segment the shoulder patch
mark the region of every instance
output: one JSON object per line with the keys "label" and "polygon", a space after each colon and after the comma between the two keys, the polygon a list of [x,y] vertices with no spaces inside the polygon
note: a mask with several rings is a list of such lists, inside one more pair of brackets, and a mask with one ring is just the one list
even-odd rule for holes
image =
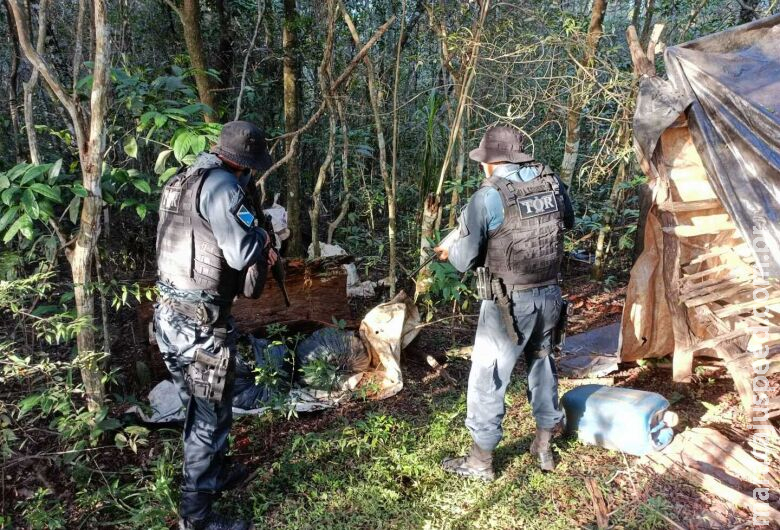
{"label": "shoulder patch", "polygon": [[238,220],[249,229],[254,225],[255,216],[247,209],[245,205],[241,204],[241,205],[235,214]]}
{"label": "shoulder patch", "polygon": [[554,191],[549,191],[530,195],[524,197],[518,198],[516,203],[520,213],[521,218],[525,219],[551,213],[558,211],[558,206]]}

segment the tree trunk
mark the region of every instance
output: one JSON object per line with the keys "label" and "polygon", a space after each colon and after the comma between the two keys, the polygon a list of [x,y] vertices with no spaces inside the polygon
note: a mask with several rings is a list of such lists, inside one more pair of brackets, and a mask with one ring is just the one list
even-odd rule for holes
{"label": "tree trunk", "polygon": [[348,124],[346,120],[346,114],[344,110],[342,101],[336,98],[335,103],[341,124],[342,140],[342,168],[343,196],[339,214],[328,226],[327,244],[332,244],[333,236],[336,229],[347,215],[351,198],[349,186],[349,147]]}
{"label": "tree trunk", "polygon": [[466,152],[465,137],[463,127],[460,128],[458,141],[459,145],[458,158],[455,171],[454,184],[451,196],[448,223],[448,228],[452,229],[455,227],[458,214],[458,205],[460,197],[460,188],[462,184],[465,165]]}
{"label": "tree trunk", "polygon": [[321,91],[327,103],[329,122],[329,139],[326,155],[320,167],[318,175],[312,194],[312,205],[309,211],[311,226],[313,256],[318,259],[321,255],[319,228],[322,189],[325,183],[328,171],[332,164],[335,150],[336,120],[332,94],[330,94],[331,76],[331,60],[333,55],[335,18],[336,14],[336,0],[329,0],[327,6],[328,13],[327,34],[323,55],[318,74]]}
{"label": "tree trunk", "polygon": [[224,0],[216,0],[216,10],[219,23],[219,41],[217,59],[217,64],[220,76],[220,88],[225,89],[229,88],[231,84],[234,57],[233,34],[230,22],[230,10],[229,3]]}
{"label": "tree trunk", "polygon": [[16,35],[16,29],[12,11],[6,0],[5,4],[8,17],[9,35],[8,33],[10,47],[11,61],[7,87],[8,93],[9,114],[11,121],[11,133],[13,137],[13,142],[16,163],[22,162],[24,158],[20,133],[20,128],[18,108],[17,94],[19,63],[18,37]]}
{"label": "tree trunk", "polygon": [[[580,125],[582,108],[589,95],[592,85],[583,69],[579,67],[577,75],[576,86],[569,94],[566,127],[566,136],[563,157],[560,174],[562,180],[567,186],[571,184],[578,157],[580,140]],[[603,22],[607,5],[607,0],[594,0],[584,53],[583,68],[592,68],[599,41],[603,33]],[[576,90],[581,87],[581,94]]]}
{"label": "tree trunk", "polygon": [[[295,0],[284,0],[284,18],[282,42],[284,55],[283,62],[283,94],[285,125],[285,133],[292,133],[298,129],[299,115],[299,101],[297,79],[297,50],[296,27],[298,18]],[[301,224],[300,169],[300,160],[298,154],[293,152],[287,168],[287,199],[286,203],[289,227],[291,234],[289,241],[288,254],[294,257],[303,256]],[[289,155],[296,147],[293,136],[285,139],[286,150]]]}
{"label": "tree trunk", "polygon": [[[33,111],[33,95],[37,88],[39,73],[38,69],[34,65],[29,80],[23,83],[23,109],[25,126],[31,162],[37,165],[42,163],[38,147],[37,136]],[[36,50],[39,55],[43,53],[45,44],[47,23],[46,21],[48,13],[48,0],[42,0],[39,5],[38,18],[38,28]],[[27,15],[31,20],[31,13]]]}
{"label": "tree trunk", "polygon": [[206,122],[214,121],[216,113],[215,99],[211,87],[211,83],[207,73],[207,65],[203,49],[200,22],[200,9],[199,0],[184,0],[180,12],[180,18],[183,28],[185,43],[189,54],[200,101],[211,109],[203,114]]}
{"label": "tree trunk", "polygon": [[106,17],[106,0],[92,0],[95,51],[93,59],[93,79],[90,102],[89,123],[85,121],[86,111],[61,83],[51,67],[32,46],[26,21],[26,17],[19,0],[10,0],[21,48],[25,56],[43,77],[71,118],[79,151],[79,158],[82,174],[82,184],[88,194],[83,200],[78,234],[73,248],[66,248],[66,255],[69,261],[73,280],[77,318],[84,323],[77,336],[78,361],[85,390],[88,408],[92,411],[100,410],[104,400],[104,391],[99,360],[101,356],[96,354],[94,319],[94,296],[89,287],[94,250],[100,231],[100,217],[102,205],[102,195],[100,181],[104,151],[105,121],[110,65],[110,38]]}
{"label": "tree trunk", "polygon": [[[369,96],[373,114],[379,154],[379,167],[385,190],[387,204],[388,224],[389,268],[388,280],[391,297],[395,295],[397,258],[396,253],[396,201],[395,192],[388,169],[387,158],[387,149],[380,109],[380,104],[376,77],[373,64],[370,58],[366,55],[364,62],[366,67]],[[359,35],[349,14],[340,1],[344,20],[348,27],[356,46],[360,48],[362,44]]]}
{"label": "tree trunk", "polygon": [[647,0],[645,14],[645,18],[643,24],[641,35],[641,41],[644,46],[646,46],[648,42],[650,37],[650,33],[652,26],[652,21],[654,14],[654,0]]}

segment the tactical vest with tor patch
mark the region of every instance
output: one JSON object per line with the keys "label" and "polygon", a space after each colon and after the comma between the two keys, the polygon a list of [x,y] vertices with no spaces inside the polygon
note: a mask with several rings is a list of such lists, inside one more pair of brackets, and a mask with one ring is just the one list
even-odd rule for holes
{"label": "tactical vest with tor patch", "polygon": [[208,223],[199,212],[200,192],[211,168],[204,168],[189,172],[183,171],[174,176],[165,186],[161,197],[157,235],[157,255],[158,275],[160,280],[178,289],[187,290],[201,290],[226,301],[231,301],[239,291],[240,272],[233,269],[228,265]]}
{"label": "tactical vest with tor patch", "polygon": [[485,263],[493,275],[499,277],[505,284],[520,288],[527,288],[553,284],[557,282],[563,251],[563,224],[564,202],[559,181],[550,168],[544,166],[539,176],[527,182],[515,181],[500,177],[492,177],[484,181],[482,186],[495,188],[500,194],[504,209],[504,221],[500,227],[489,232]]}

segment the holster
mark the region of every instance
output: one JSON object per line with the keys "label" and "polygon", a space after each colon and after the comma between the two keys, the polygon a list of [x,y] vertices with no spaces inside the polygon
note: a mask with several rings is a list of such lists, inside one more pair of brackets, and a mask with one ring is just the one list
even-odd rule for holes
{"label": "holster", "polygon": [[213,354],[201,349],[196,349],[193,361],[187,367],[185,375],[185,381],[193,397],[203,398],[219,404],[223,398],[226,385],[231,374],[231,364],[233,360],[230,349],[226,344],[227,330],[223,328],[215,328],[215,350]]}
{"label": "holster", "polygon": [[493,278],[490,282],[493,298],[498,308],[504,323],[508,337],[515,343],[519,343],[519,336],[516,330],[514,320],[511,309],[512,304],[511,299],[505,288],[500,278]]}
{"label": "holster", "polygon": [[566,328],[568,322],[569,310],[570,307],[568,299],[562,298],[561,309],[558,321],[554,331],[553,349],[557,352],[561,352],[565,344]]}

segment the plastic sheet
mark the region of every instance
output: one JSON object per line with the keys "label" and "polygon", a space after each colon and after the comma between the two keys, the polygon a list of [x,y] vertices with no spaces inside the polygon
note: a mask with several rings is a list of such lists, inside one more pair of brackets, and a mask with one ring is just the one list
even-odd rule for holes
{"label": "plastic sheet", "polygon": [[[759,263],[763,263],[766,276],[780,278],[780,149],[780,15],[771,17],[667,49],[665,59],[669,81],[646,77],[641,80],[634,123],[635,137],[640,153],[646,161],[650,161],[660,136],[684,111],[688,120],[688,126],[710,182],[718,197],[746,240],[750,242]],[[754,228],[763,229],[762,238],[755,237]]]}

